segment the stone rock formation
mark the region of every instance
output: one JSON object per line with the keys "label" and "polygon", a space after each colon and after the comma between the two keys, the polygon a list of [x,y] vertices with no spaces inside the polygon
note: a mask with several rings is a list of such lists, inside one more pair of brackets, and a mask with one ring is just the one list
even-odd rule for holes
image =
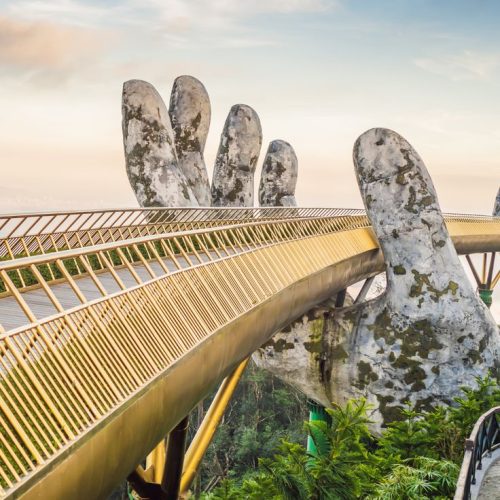
{"label": "stone rock formation", "polygon": [[[385,258],[387,283],[386,291],[374,299],[334,309],[335,298],[329,299],[276,335],[254,355],[254,360],[323,405],[364,395],[375,408],[375,420],[378,427],[395,418],[406,401],[411,401],[419,408],[438,403],[448,404],[458,393],[460,386],[499,368],[500,341],[497,327],[488,310],[478,298],[464,273],[443,220],[432,181],[420,157],[401,136],[387,129],[373,129],[362,135],[355,144],[354,161],[361,194]],[[204,87],[193,77],[179,77],[173,87],[170,108],[174,132],[163,100],[149,83],[134,80],[124,83],[123,100],[123,129],[127,174],[141,206],[188,206],[205,205],[211,197],[213,206],[253,206],[253,178],[262,140],[260,121],[256,113],[246,105],[233,106],[226,121],[217,155],[210,195],[203,157],[211,106]],[[291,146],[283,141],[272,141],[264,162],[259,192],[260,206],[295,206],[294,192],[297,175],[297,159]],[[500,216],[500,191],[494,209]]]}
{"label": "stone rock formation", "polygon": [[212,206],[216,207],[233,206],[254,207],[254,174],[262,142],[262,130],[258,115],[250,106],[239,104],[232,107],[225,122],[215,163],[211,190],[212,200]]}
{"label": "stone rock formation", "polygon": [[210,186],[203,154],[209,130],[211,111],[209,96],[203,84],[193,76],[179,76],[174,82],[170,99],[169,113],[173,129],[178,163],[179,168],[185,177],[200,206],[210,206],[211,201],[210,194]]}
{"label": "stone rock formation", "polygon": [[500,188],[499,188],[497,193],[495,203],[493,212],[493,216],[500,216]]}
{"label": "stone rock formation", "polygon": [[196,206],[197,201],[184,175],[178,167],[172,129],[167,109],[161,97],[153,86],[147,82],[139,80],[131,80],[124,83],[122,98],[122,128],[127,172],[130,183],[140,205],[145,207],[158,206],[175,206],[179,207]]}
{"label": "stone rock formation", "polygon": [[262,207],[285,206],[297,206],[295,195],[295,189],[297,181],[298,171],[298,164],[297,157],[294,150],[290,144],[282,140],[274,140],[269,145],[263,164],[259,189],[259,203]]}
{"label": "stone rock formation", "polygon": [[489,311],[475,293],[463,270],[443,220],[432,181],[422,160],[406,140],[394,132],[386,129],[372,129],[362,135],[354,145],[354,161],[358,182],[368,215],[383,252],[386,265],[387,288],[385,293],[373,300],[336,310],[305,332],[309,339],[296,342],[292,332],[282,333],[261,351],[259,364],[303,390],[311,397],[326,406],[333,402],[342,403],[351,398],[363,396],[374,406],[376,427],[397,418],[406,401],[411,401],[418,408],[425,408],[437,403],[448,404],[459,392],[460,385],[470,385],[475,376],[485,376],[489,370],[497,374],[500,362],[500,339],[497,327]]}

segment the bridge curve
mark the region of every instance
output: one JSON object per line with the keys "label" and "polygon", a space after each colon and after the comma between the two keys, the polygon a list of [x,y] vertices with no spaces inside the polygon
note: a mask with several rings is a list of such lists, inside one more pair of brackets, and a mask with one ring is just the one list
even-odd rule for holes
{"label": "bridge curve", "polygon": [[[341,289],[383,270],[383,262],[373,233],[365,216],[314,216],[243,222],[218,227],[157,234],[15,258],[0,262],[0,276],[6,290],[0,300],[15,300],[26,317],[25,324],[0,333],[0,397],[1,480],[6,498],[98,498],[106,495],[234,366],[270,338],[274,332]],[[500,250],[500,219],[485,217],[448,216],[447,225],[459,253]],[[26,298],[32,290],[45,293],[57,312],[41,318]],[[82,303],[65,308],[55,287],[63,285]],[[102,296],[86,300],[87,283],[91,282]],[[119,290],[109,294],[105,284],[114,279]],[[27,286],[20,278],[29,275],[36,283]],[[131,287],[125,283],[124,272],[136,282]]]}

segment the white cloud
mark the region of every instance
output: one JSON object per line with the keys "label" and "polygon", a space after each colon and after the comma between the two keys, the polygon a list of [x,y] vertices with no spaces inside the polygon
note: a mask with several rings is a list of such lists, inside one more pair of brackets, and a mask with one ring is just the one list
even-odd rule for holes
{"label": "white cloud", "polygon": [[40,20],[67,24],[88,26],[91,25],[96,25],[103,21],[115,8],[105,7],[94,5],[75,0],[22,0],[14,2],[9,2],[7,10],[8,14],[20,19],[31,20]]}
{"label": "white cloud", "polygon": [[184,21],[188,24],[208,23],[208,25],[219,24],[224,21],[240,19],[257,15],[274,13],[281,14],[316,12],[326,10],[338,4],[338,0],[255,0],[248,2],[229,0],[126,0],[116,5],[89,4],[80,0],[20,0],[8,2],[7,7],[8,13],[20,18],[52,20],[74,24],[91,23],[98,24],[105,21],[113,24],[123,22],[140,22],[141,17],[152,13],[156,14],[156,18],[146,17],[150,23],[158,19]]}
{"label": "white cloud", "polygon": [[6,13],[19,19],[49,21],[79,26],[90,26],[99,27],[120,26],[132,30],[137,27],[148,33],[159,34],[166,43],[174,47],[206,45],[217,47],[225,46],[229,48],[271,45],[277,43],[268,36],[261,35],[260,30],[252,22],[257,16],[268,15],[287,15],[297,13],[312,13],[327,10],[338,5],[338,0],[255,0],[251,1],[219,0],[127,0],[114,5],[91,4],[78,0],[20,0],[8,2]]}
{"label": "white cloud", "polygon": [[[251,1],[217,0],[128,0],[127,5],[132,11],[139,12],[146,16],[149,29],[154,28],[155,32],[161,34],[166,40],[174,40],[175,46],[195,46],[201,44],[215,47],[240,48],[265,46],[278,44],[277,37],[262,34],[254,22],[257,16],[270,15],[279,15],[283,16],[296,13],[308,13],[318,12],[329,9],[337,5],[338,0],[255,0]],[[140,19],[136,18],[136,22],[140,23]]]}
{"label": "white cloud", "polygon": [[243,16],[252,16],[260,14],[273,13],[280,13],[284,14],[302,12],[316,12],[329,9],[338,3],[334,0],[254,0],[250,2],[245,2],[230,0],[129,0],[128,4],[132,6],[141,7],[148,6],[155,9],[166,17],[200,17],[203,21],[207,16],[210,18],[240,18]]}
{"label": "white cloud", "polygon": [[12,81],[19,88],[25,85],[31,86],[56,87],[66,84],[76,76],[82,78],[102,71],[106,54],[111,50],[115,43],[114,33],[104,30],[91,27],[73,26],[41,20],[23,20],[13,17],[0,16],[0,76],[3,86]]}
{"label": "white cloud", "polygon": [[475,51],[466,50],[457,55],[445,55],[440,57],[428,58],[419,58],[414,61],[415,65],[424,70],[450,79],[454,81],[469,80],[482,80],[487,79],[493,75],[500,65],[500,54],[495,53],[491,54],[474,52]]}

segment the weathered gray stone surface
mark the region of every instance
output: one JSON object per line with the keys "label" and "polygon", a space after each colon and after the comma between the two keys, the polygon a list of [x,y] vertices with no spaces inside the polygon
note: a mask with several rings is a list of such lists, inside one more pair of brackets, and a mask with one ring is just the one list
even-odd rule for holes
{"label": "weathered gray stone surface", "polygon": [[[489,311],[475,293],[463,270],[443,220],[433,185],[424,163],[406,140],[388,129],[372,129],[361,136],[354,146],[354,161],[359,185],[368,214],[383,251],[386,264],[387,282],[386,292],[374,300],[341,309],[328,316],[324,324],[308,329],[309,344],[297,342],[291,336],[274,338],[272,344],[262,351],[260,365],[269,367],[325,406],[332,401],[341,403],[350,398],[364,396],[375,408],[374,420],[378,426],[397,417],[406,400],[422,408],[438,403],[449,403],[459,392],[460,385],[470,385],[476,375],[485,376],[489,370],[498,371],[500,348],[498,329]],[[317,365],[311,368],[311,358]]]}
{"label": "weathered gray stone surface", "polygon": [[499,187],[495,201],[495,203],[493,213],[494,216],[500,216],[500,189]]}
{"label": "weathered gray stone surface", "polygon": [[212,199],[212,206],[216,207],[225,206],[239,206],[250,207],[254,206],[254,174],[262,142],[262,132],[259,117],[250,106],[239,104],[232,107],[226,120],[222,134],[214,168],[211,191]]}
{"label": "weathered gray stone surface", "polygon": [[175,81],[171,92],[169,112],[173,130],[179,169],[184,175],[200,206],[210,206],[211,201],[209,181],[203,154],[210,124],[211,110],[209,96],[203,84],[193,76],[179,76]]}
{"label": "weathered gray stone surface", "polygon": [[122,98],[122,125],[127,174],[133,190],[140,205],[145,207],[154,206],[173,206],[184,207],[197,205],[197,201],[184,176],[177,166],[177,160],[170,120],[166,107],[161,97],[153,86],[147,82],[139,80],[131,80],[124,83]]}
{"label": "weathered gray stone surface", "polygon": [[298,171],[298,162],[297,157],[293,148],[289,143],[282,140],[275,140],[270,143],[263,163],[259,188],[259,203],[261,207],[284,206],[297,206],[295,195],[295,189],[297,181]]}
{"label": "weathered gray stone surface", "polygon": [[[253,354],[252,358],[259,367],[266,369],[287,383],[295,387],[312,399],[321,403],[325,406],[331,406],[331,401],[328,381],[328,377],[324,370],[328,365],[329,346],[324,344],[334,311],[336,295],[311,310],[307,313],[276,334],[258,350]],[[353,299],[347,294],[345,301],[345,305],[352,305]]]}

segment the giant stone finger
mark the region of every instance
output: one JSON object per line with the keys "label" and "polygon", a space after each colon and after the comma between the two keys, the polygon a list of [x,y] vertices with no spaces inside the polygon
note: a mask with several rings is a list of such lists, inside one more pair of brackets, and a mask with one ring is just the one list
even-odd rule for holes
{"label": "giant stone finger", "polygon": [[166,107],[161,97],[153,86],[147,82],[139,80],[131,80],[124,83],[122,98],[122,126],[127,175],[133,190],[140,205],[145,207],[158,206],[175,206],[180,207],[197,206],[197,201],[184,176],[177,166],[177,160],[170,120]]}
{"label": "giant stone finger", "polygon": [[259,203],[262,207],[285,206],[297,206],[295,195],[295,189],[297,181],[298,171],[298,164],[297,157],[294,150],[290,144],[282,140],[274,140],[269,145],[263,165],[259,189]]}
{"label": "giant stone finger", "polygon": [[203,154],[209,130],[211,112],[209,96],[203,84],[193,76],[181,76],[175,79],[171,94],[169,110],[174,136],[179,169],[184,175],[200,206],[210,206],[211,201],[209,181]]}
{"label": "giant stone finger", "polygon": [[262,131],[260,121],[256,112],[249,106],[239,104],[232,107],[226,120],[222,134],[214,168],[211,192],[212,196],[212,206],[216,207],[233,206],[254,207],[254,174],[262,142]]}

